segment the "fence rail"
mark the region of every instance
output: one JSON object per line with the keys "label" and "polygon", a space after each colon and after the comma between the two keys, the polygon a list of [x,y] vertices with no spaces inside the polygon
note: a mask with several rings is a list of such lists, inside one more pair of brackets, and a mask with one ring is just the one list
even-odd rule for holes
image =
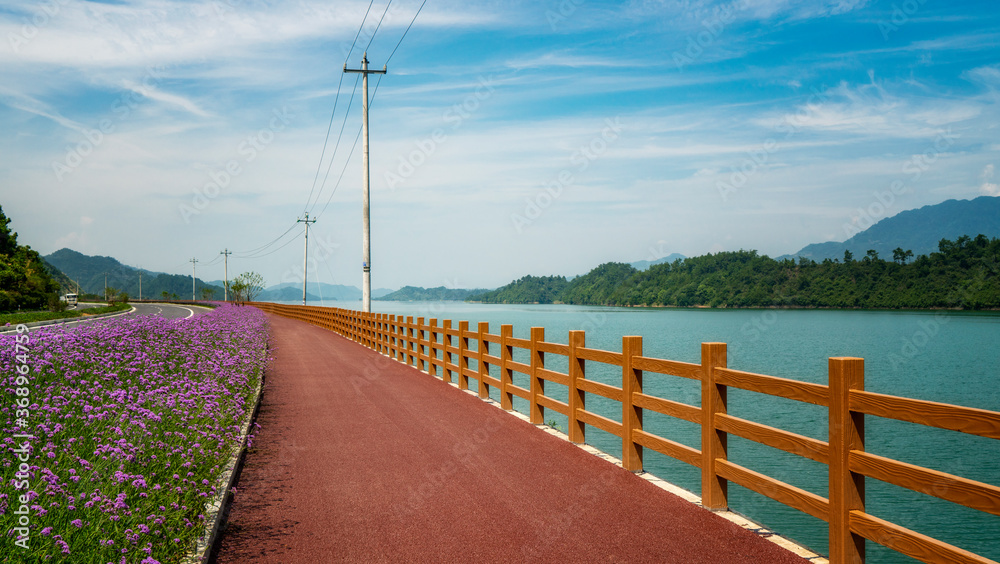
{"label": "fence rail", "polygon": [[[481,322],[472,330],[468,322],[417,318],[323,307],[252,303],[264,311],[327,328],[378,352],[450,381],[454,378],[461,389],[469,389],[470,380],[477,380],[479,397],[489,397],[490,388],[498,389],[503,409],[512,410],[515,396],[528,402],[530,422],[542,425],[546,408],[567,416],[569,440],[584,443],[587,425],[621,438],[623,468],[635,472],[643,470],[643,450],[647,448],[700,469],[703,506],[714,511],[728,509],[728,483],[735,483],[828,523],[830,560],[835,564],[865,562],[865,538],[924,562],[990,563],[995,561],[865,513],[865,479],[871,478],[994,515],[1000,515],[1000,487],[865,452],[864,416],[883,417],[1000,440],[1000,413],[864,391],[864,359],[841,357],[829,358],[829,385],[823,385],[729,369],[726,343],[702,343],[700,364],[645,357],[642,353],[642,337],[624,336],[620,352],[587,348],[584,331],[569,331],[567,344],[546,342],[544,328],[532,327],[529,339],[513,337],[513,325],[501,325],[500,334],[489,334],[489,323]],[[828,441],[823,441],[727,414],[727,392],[730,387],[828,408]],[[728,461],[727,442],[730,434],[829,466],[828,497],[824,497]],[[643,372],[697,380],[701,385],[701,406],[694,406],[643,393]],[[696,449],[642,429],[645,410],[700,425],[701,449]],[[588,361],[621,368],[621,387],[586,378]],[[587,394],[600,396],[621,404],[621,423],[587,409]],[[567,357],[568,369],[565,374],[546,368],[546,354]],[[568,387],[566,403],[545,394],[546,381]],[[514,372],[528,375],[529,388],[514,385]],[[528,363],[513,360],[516,348],[528,352]],[[490,366],[497,366],[499,379],[490,374]]]}

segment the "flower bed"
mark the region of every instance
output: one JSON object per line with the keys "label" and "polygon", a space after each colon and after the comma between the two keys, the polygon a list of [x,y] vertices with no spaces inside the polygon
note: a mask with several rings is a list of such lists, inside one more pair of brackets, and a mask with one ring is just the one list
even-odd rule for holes
{"label": "flower bed", "polygon": [[[4,562],[177,563],[203,530],[205,504],[213,495],[223,465],[240,445],[241,424],[245,422],[266,362],[267,323],[257,308],[225,306],[199,317],[175,321],[154,317],[114,319],[68,330],[31,331],[25,347],[16,353],[16,335],[0,335],[0,378],[5,392],[0,414],[4,455],[0,462],[4,478],[0,496],[0,522],[4,536]],[[28,497],[28,549],[16,545],[21,495]],[[18,479],[18,450],[26,441],[31,446],[27,480]],[[28,421],[18,421],[17,388],[28,390]],[[28,384],[18,382],[15,367],[24,359],[30,368]],[[34,435],[29,441],[16,435]]]}

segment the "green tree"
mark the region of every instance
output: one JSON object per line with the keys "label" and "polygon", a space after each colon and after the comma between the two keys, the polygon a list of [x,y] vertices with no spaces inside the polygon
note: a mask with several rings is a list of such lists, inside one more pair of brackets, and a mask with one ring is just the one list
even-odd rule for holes
{"label": "green tree", "polygon": [[263,289],[265,283],[263,278],[259,273],[253,272],[246,272],[241,274],[231,281],[229,287],[229,292],[232,300],[236,303],[241,304],[254,301]]}
{"label": "green tree", "polygon": [[0,313],[22,309],[38,309],[45,308],[54,296],[58,297],[59,285],[51,276],[39,254],[28,246],[17,245],[17,233],[10,229],[11,220],[7,218],[0,206]]}

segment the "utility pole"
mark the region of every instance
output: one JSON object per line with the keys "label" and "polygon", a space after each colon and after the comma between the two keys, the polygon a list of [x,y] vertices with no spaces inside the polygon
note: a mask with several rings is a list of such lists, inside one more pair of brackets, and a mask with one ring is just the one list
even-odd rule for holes
{"label": "utility pole", "polygon": [[141,303],[142,299],[142,291],[141,293],[142,287],[142,271],[140,268],[138,272],[139,276],[139,300]]}
{"label": "utility pole", "polygon": [[232,254],[232,252],[228,251],[228,247],[222,252],[219,253],[224,255],[224,274],[225,278],[224,289],[224,301],[228,302],[228,256]]}
{"label": "utility pole", "polygon": [[369,130],[368,107],[369,103],[368,88],[368,74],[387,74],[386,66],[381,70],[369,70],[366,51],[363,56],[361,69],[348,69],[345,62],[344,73],[361,73],[363,78],[363,217],[363,297],[362,312],[371,312],[371,288],[370,269],[371,265],[370,248],[370,230],[369,195],[370,191],[369,180]]}
{"label": "utility pole", "polygon": [[106,302],[108,297],[107,282],[107,272],[104,272],[105,276],[104,293],[105,300]]}
{"label": "utility pole", "polygon": [[192,264],[192,301],[196,301],[195,288],[195,266],[198,261],[195,257],[189,260]]}
{"label": "utility pole", "polygon": [[307,268],[308,238],[308,231],[310,223],[314,223],[318,220],[314,219],[310,220],[308,213],[305,213],[305,219],[298,219],[297,222],[305,223],[305,236],[304,257],[303,280],[303,289],[302,306],[306,305]]}

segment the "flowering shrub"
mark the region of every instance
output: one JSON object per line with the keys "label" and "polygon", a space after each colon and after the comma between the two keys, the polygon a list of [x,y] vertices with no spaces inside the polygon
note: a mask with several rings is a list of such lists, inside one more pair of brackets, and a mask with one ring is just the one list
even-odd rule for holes
{"label": "flowering shrub", "polygon": [[[204,528],[206,501],[216,494],[216,485],[228,459],[235,452],[266,362],[267,323],[257,308],[222,306],[209,313],[186,320],[167,320],[159,317],[121,318],[67,330],[41,330],[30,333],[26,356],[15,360],[15,335],[0,335],[0,382],[5,394],[0,410],[3,486],[0,490],[0,525],[3,562],[139,563],[144,564],[179,562]],[[28,419],[19,419],[16,404],[16,364],[25,360],[30,367]],[[15,545],[21,495],[29,498],[29,549]],[[18,479],[18,450],[29,444],[30,458],[26,482]],[[14,438],[18,435],[33,435],[32,439]]]}

